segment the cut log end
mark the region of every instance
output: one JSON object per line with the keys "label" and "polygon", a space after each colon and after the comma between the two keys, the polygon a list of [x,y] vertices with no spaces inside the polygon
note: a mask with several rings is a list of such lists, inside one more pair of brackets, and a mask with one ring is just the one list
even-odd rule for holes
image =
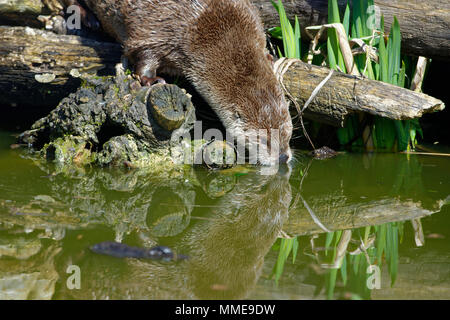
{"label": "cut log end", "polygon": [[152,114],[160,126],[169,131],[172,131],[179,128],[185,122],[185,112],[193,105],[182,89],[174,85],[166,84],[158,84],[153,86],[149,94],[147,106],[151,111]]}

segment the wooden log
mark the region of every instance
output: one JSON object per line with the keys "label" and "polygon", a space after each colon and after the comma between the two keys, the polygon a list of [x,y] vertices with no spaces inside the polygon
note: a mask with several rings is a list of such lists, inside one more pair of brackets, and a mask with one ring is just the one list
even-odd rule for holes
{"label": "wooden log", "polygon": [[[425,94],[398,87],[390,84],[349,75],[335,71],[329,80],[321,89],[305,111],[305,117],[337,126],[343,126],[346,118],[351,112],[362,112],[397,120],[419,118],[425,113],[443,110],[445,106],[443,102]],[[276,69],[281,70],[287,66],[287,70],[282,77],[284,86],[296,100],[300,107],[304,106],[305,102],[309,99],[312,93],[329,74],[331,69],[307,64],[299,60],[289,59],[284,59]]]}
{"label": "wooden log", "polygon": [[80,73],[101,70],[106,74],[113,73],[115,64],[120,61],[121,49],[120,44],[101,42],[76,36],[58,35],[51,32],[25,27],[10,27],[0,26],[0,100],[5,105],[26,105],[31,107],[36,106],[55,105],[70,92],[76,90],[80,83],[78,79],[71,77],[70,72],[76,68]]}
{"label": "wooden log", "polygon": [[[446,0],[433,0],[429,1],[411,0],[399,0],[395,1],[383,0],[375,0],[374,3],[379,7],[381,12],[384,16],[385,21],[386,31],[390,29],[394,16],[398,19],[402,34],[402,48],[404,53],[415,55],[441,59],[450,60],[450,2]],[[299,19],[302,30],[308,26],[319,25],[327,23],[328,8],[328,0],[284,0],[283,3],[288,16],[292,21],[296,14]],[[273,27],[279,25],[279,19],[277,13],[270,0],[251,0],[259,10],[266,27]],[[342,14],[344,11],[347,0],[337,0]]]}
{"label": "wooden log", "polygon": [[35,19],[40,15],[48,12],[45,7],[41,0],[0,0],[0,25],[23,25],[35,27],[39,27],[42,23]]}
{"label": "wooden log", "polygon": [[174,85],[155,85],[152,90],[151,90],[147,99],[150,109],[154,118],[160,127],[164,128],[165,130],[172,131],[180,127],[185,121],[185,111],[191,104],[190,98],[178,87]]}

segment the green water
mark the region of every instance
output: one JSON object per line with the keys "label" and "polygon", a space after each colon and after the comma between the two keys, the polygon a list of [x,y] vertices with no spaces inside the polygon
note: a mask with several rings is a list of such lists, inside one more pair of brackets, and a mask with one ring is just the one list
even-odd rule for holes
{"label": "green water", "polygon": [[[306,299],[346,298],[399,299],[417,298],[436,299],[450,299],[450,214],[450,159],[445,157],[409,156],[398,154],[343,154],[334,159],[322,161],[312,160],[299,154],[291,167],[282,167],[277,175],[264,176],[245,168],[222,172],[188,169],[180,173],[98,169],[89,168],[68,170],[30,160],[20,151],[8,148],[15,141],[8,132],[0,132],[0,298],[85,299]],[[143,247],[165,245],[189,257],[187,261],[169,262],[110,257],[91,252],[89,246],[107,240],[116,240],[131,245]],[[380,289],[368,290],[366,268],[369,262],[380,267]],[[79,269],[79,290],[76,285],[70,265]],[[287,258],[283,260],[284,244],[294,245]]]}

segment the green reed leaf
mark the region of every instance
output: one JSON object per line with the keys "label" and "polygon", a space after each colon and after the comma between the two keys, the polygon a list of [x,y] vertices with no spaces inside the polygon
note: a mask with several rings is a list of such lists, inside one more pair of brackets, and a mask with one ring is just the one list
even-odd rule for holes
{"label": "green reed leaf", "polygon": [[[346,72],[345,64],[342,53],[340,50],[339,42],[336,30],[332,29],[327,30],[328,35],[327,46],[328,53],[329,67],[336,70],[338,65],[341,72]],[[328,23],[340,23],[340,19],[339,8],[336,0],[328,0]]]}
{"label": "green reed leaf", "polygon": [[349,4],[347,1],[346,8],[344,15],[343,22],[344,29],[348,38],[350,38],[349,30],[350,28],[350,9]]}
{"label": "green reed leaf", "polygon": [[327,299],[330,300],[334,297],[334,292],[336,284],[337,275],[338,269],[332,269],[329,271],[327,284],[328,282],[327,289]]}
{"label": "green reed leaf", "polygon": [[379,266],[383,265],[382,264],[382,259],[383,253],[385,249],[386,243],[386,235],[387,229],[386,224],[384,224],[379,226],[379,229],[376,235],[376,250],[377,256],[376,258]]}
{"label": "green reed leaf", "polygon": [[341,275],[344,287],[347,283],[347,256],[348,255],[344,256],[341,268],[340,267]]}
{"label": "green reed leaf", "polygon": [[334,237],[334,232],[329,232],[326,234],[325,247],[325,254],[327,255],[329,249],[331,245],[332,241]]}

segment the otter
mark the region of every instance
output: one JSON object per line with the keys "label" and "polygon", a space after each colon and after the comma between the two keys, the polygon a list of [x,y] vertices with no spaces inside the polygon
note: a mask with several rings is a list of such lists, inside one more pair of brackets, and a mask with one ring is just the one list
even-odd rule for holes
{"label": "otter", "polygon": [[[83,0],[89,9],[96,15],[105,31],[123,45],[125,55],[135,67],[136,74],[146,80],[155,78],[159,72],[185,76],[213,109],[232,137],[254,137],[255,131],[264,130],[268,136],[258,141],[266,155],[258,158],[258,162],[263,165],[289,162],[292,156],[289,144],[293,128],[287,101],[272,69],[273,60],[266,48],[266,39],[262,22],[256,8],[247,0]],[[64,0],[68,4],[77,4],[77,0]],[[278,152],[271,152],[273,146]]]}

